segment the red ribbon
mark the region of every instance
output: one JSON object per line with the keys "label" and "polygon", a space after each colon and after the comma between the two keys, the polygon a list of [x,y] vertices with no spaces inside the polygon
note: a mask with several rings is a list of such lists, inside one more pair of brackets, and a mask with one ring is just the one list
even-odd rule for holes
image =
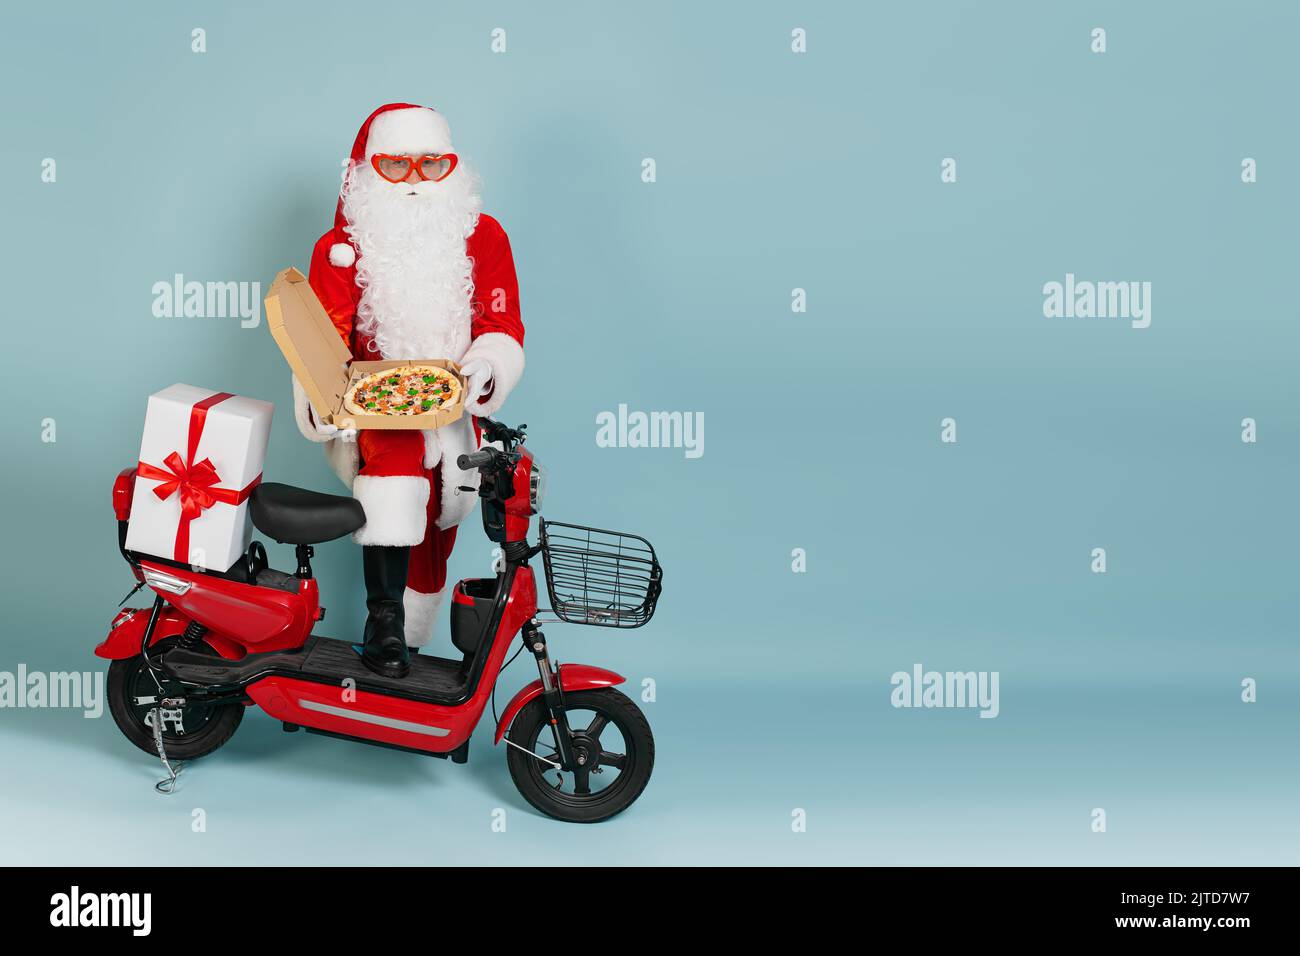
{"label": "red ribbon", "polygon": [[162,482],[153,489],[160,501],[179,491],[181,508],[174,550],[174,560],[189,562],[190,523],[215,503],[238,505],[245,502],[263,476],[258,474],[246,487],[240,490],[216,487],[221,479],[208,457],[197,463],[193,461],[205,424],[208,409],[231,397],[233,393],[216,393],[192,406],[189,421],[186,457],[182,458],[179,452],[173,452],[164,459],[164,468],[141,461],[137,466],[137,476]]}

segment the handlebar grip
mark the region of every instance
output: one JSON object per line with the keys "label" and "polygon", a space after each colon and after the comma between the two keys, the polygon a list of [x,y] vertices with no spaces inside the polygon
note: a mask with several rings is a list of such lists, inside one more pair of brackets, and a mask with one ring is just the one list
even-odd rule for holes
{"label": "handlebar grip", "polygon": [[496,456],[496,450],[491,448],[485,448],[472,453],[459,455],[456,462],[458,467],[465,471],[482,467],[492,463]]}

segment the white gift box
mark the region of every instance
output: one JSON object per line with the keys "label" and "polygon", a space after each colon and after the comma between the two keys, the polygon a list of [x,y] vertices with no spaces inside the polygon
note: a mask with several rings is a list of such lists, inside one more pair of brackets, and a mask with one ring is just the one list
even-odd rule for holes
{"label": "white gift box", "polygon": [[250,539],[247,498],[261,477],[274,407],[272,403],[178,383],[149,397],[126,542],[126,549],[183,562],[199,568],[226,572],[247,549]]}

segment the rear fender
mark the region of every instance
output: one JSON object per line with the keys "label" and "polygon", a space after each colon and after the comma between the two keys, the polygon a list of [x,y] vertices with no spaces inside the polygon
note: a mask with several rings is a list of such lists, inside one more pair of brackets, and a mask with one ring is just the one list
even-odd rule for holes
{"label": "rear fender", "polygon": [[[558,670],[560,688],[566,693],[613,686],[624,682],[626,678],[616,673],[602,668],[579,664],[560,664]],[[496,729],[494,743],[499,744],[513,720],[522,708],[544,692],[539,678],[522,688],[509,703],[502,715]]]}
{"label": "rear fender", "polygon": [[[140,608],[123,608],[114,619],[108,635],[95,649],[96,656],[111,660],[127,659],[140,654],[142,639],[150,617],[151,607]],[[162,640],[182,634],[191,619],[169,604],[160,612],[157,625],[150,641],[150,647]],[[203,638],[204,642],[212,646],[223,658],[237,659],[245,654],[243,648],[234,642],[208,631]]]}

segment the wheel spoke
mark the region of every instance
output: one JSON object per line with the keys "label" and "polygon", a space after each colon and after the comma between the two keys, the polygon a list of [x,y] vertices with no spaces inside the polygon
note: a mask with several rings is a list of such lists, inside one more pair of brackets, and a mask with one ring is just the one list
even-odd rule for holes
{"label": "wheel spoke", "polygon": [[612,767],[620,770],[624,769],[626,762],[626,755],[601,751],[599,757],[598,765],[602,767]]}
{"label": "wheel spoke", "polygon": [[608,717],[597,712],[585,732],[592,739],[598,741],[601,734],[608,723]]}

